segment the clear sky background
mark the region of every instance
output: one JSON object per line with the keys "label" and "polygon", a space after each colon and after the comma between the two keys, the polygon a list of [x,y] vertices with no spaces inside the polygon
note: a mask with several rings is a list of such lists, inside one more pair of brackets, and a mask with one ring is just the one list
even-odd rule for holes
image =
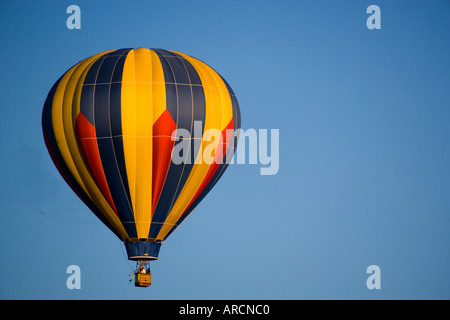
{"label": "clear sky background", "polygon": [[[450,1],[438,1],[311,1],[24,1],[0,0],[0,111],[0,212],[0,299],[450,299]],[[102,51],[129,47],[146,47],[180,51],[203,60],[217,70],[230,83],[240,103],[243,129],[280,129],[280,169],[276,176],[260,176],[260,165],[231,165],[216,187],[162,246],[158,261],[152,263],[153,286],[143,289],[128,283],[135,262],[128,262],[122,243],[86,208],[60,177],[49,156],[42,137],[41,116],[44,101],[53,83],[71,66],[81,60]],[[81,290],[66,289],[66,268],[73,263],[81,268]],[[66,29],[67,7],[73,3],[81,7],[81,30]],[[381,8],[381,30],[368,30],[366,8],[373,3]],[[375,264],[381,268],[381,290],[368,290],[366,267]]]}

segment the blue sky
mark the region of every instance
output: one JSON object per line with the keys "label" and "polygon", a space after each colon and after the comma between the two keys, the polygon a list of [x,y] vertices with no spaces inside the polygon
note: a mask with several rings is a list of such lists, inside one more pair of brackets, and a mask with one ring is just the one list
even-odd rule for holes
{"label": "blue sky", "polygon": [[[1,299],[450,299],[450,89],[450,26],[448,1],[244,1],[0,1],[0,36],[2,40],[0,86],[1,119],[0,196]],[[158,261],[152,264],[153,285],[147,289],[136,288],[127,281],[135,263],[128,261],[122,244],[67,187],[48,156],[41,132],[41,111],[47,94],[54,82],[75,63],[98,52],[129,47],[146,47],[180,51],[201,59],[217,70],[230,83],[240,103],[243,129],[280,129],[280,170],[275,176],[260,176],[260,165],[231,165],[216,187],[162,246]],[[68,30],[66,8],[73,3],[81,8],[81,30]],[[381,30],[368,30],[366,8],[373,3],[381,8]],[[68,290],[66,268],[73,263],[81,268],[81,290]],[[366,268],[375,264],[381,268],[381,290],[368,290]]]}

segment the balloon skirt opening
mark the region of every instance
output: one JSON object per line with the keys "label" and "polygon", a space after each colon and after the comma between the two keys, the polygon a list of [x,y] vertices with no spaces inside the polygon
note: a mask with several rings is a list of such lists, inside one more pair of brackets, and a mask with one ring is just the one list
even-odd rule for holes
{"label": "balloon skirt opening", "polygon": [[137,242],[125,242],[125,246],[128,254],[128,259],[133,261],[140,260],[157,260],[160,248],[162,243],[161,242],[139,241]]}

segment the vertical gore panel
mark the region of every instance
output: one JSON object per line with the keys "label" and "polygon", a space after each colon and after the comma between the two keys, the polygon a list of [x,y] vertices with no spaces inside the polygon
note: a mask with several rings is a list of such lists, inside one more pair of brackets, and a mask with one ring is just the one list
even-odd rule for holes
{"label": "vertical gore panel", "polygon": [[[92,116],[96,134],[98,148],[104,173],[116,210],[117,214],[130,238],[131,237],[136,237],[136,231],[133,223],[134,219],[129,200],[129,193],[127,180],[122,178],[122,173],[117,159],[123,158],[123,151],[121,147],[121,140],[118,123],[118,118],[113,120],[112,115],[120,115],[120,105],[118,102],[120,98],[121,86],[120,82],[112,84],[113,77],[116,79],[121,77],[120,69],[116,69],[118,65],[121,69],[122,55],[126,55],[127,50],[119,50],[105,55],[94,64],[86,76],[85,85],[82,92],[82,97],[85,89],[87,88],[86,97],[92,98],[93,104],[88,103],[83,110],[83,103],[80,109],[81,113],[86,112]],[[112,131],[113,127],[115,135],[114,136]],[[114,149],[117,146],[119,150]],[[96,77],[92,76],[96,73]]]}
{"label": "vertical gore panel", "polygon": [[[174,120],[176,124],[177,129],[186,129],[193,138],[194,121],[201,121],[203,130],[205,115],[205,99],[201,84],[200,78],[195,69],[187,60],[176,54],[164,50],[156,49],[155,51],[160,59],[166,83],[167,109]],[[154,212],[152,220],[152,225],[150,229],[149,238],[155,238],[159,232],[170,211],[179,195],[193,167],[196,155],[196,151],[194,147],[194,139],[189,142],[189,149],[186,155],[185,161],[178,165],[172,162],[170,164],[164,185]]]}
{"label": "vertical gore panel", "polygon": [[152,66],[151,51],[148,49],[141,48],[134,50],[135,70],[135,117],[134,121],[135,125],[135,144],[136,148],[135,153],[136,168],[135,187],[136,196],[135,201],[135,211],[134,213],[136,226],[139,238],[147,238],[150,226],[151,219],[152,181],[152,165],[153,121],[153,117]]}

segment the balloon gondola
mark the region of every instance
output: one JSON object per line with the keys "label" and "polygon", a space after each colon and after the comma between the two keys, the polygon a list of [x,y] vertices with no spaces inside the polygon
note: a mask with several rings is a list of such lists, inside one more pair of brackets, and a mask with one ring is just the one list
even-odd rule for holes
{"label": "balloon gondola", "polygon": [[141,260],[137,262],[136,266],[136,270],[132,273],[132,277],[129,282],[132,282],[134,277],[134,282],[136,287],[149,287],[151,284],[151,273],[149,260]]}
{"label": "balloon gondola", "polygon": [[[236,97],[228,83],[212,68],[200,60],[179,52],[156,49],[137,48],[106,51],[80,61],[63,74],[50,90],[43,108],[42,125],[45,143],[52,159],[59,172],[71,188],[95,215],[124,243],[129,260],[149,262],[157,259],[162,244],[210,191],[225,171],[236,147],[237,141],[236,130],[240,128],[240,111]],[[186,161],[173,161],[174,150],[182,143],[186,146],[180,156]],[[204,134],[210,129],[219,130],[221,139],[212,139]],[[200,139],[181,137],[179,133],[186,132],[193,136],[196,129],[201,129]],[[214,161],[203,161],[203,153],[212,150]]]}

